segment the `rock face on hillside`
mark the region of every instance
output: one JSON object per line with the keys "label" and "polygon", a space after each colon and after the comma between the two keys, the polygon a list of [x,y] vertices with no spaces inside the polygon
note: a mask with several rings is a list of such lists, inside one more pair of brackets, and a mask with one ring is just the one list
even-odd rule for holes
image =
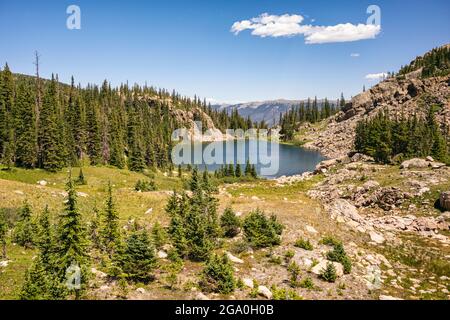
{"label": "rock face on hillside", "polygon": [[[212,119],[204,112],[200,108],[196,108],[189,110],[177,109],[173,108],[171,111],[171,115],[175,118],[178,123],[182,124],[189,132],[190,138],[195,141],[199,141],[201,140],[206,142],[215,141],[219,141],[231,139],[233,138],[223,133],[218,129],[216,128]],[[196,123],[195,119],[202,119],[201,123],[205,128],[200,128]]]}
{"label": "rock face on hillside", "polygon": [[306,134],[306,138],[309,142],[305,146],[313,149],[317,149],[330,158],[337,158],[345,155],[352,150],[355,134],[356,125],[361,119],[374,116],[382,110],[388,110],[390,117],[412,116],[413,114],[422,115],[427,111],[426,106],[435,105],[443,106],[437,113],[437,120],[441,123],[446,122],[450,125],[450,76],[438,77],[423,79],[419,78],[420,72],[416,71],[401,77],[390,78],[378,84],[369,90],[356,96],[331,120],[323,131],[311,131]]}

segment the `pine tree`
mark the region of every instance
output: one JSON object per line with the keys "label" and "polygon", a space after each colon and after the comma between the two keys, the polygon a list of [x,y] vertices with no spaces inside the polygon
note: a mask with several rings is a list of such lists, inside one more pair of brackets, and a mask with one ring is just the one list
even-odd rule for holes
{"label": "pine tree", "polygon": [[198,169],[196,165],[193,169],[190,181],[190,190],[193,192],[195,192],[201,189],[201,183],[199,178]]}
{"label": "pine tree", "polygon": [[100,213],[97,208],[93,208],[94,215],[89,226],[89,232],[90,238],[93,248],[98,249],[100,249],[101,245],[100,226]]}
{"label": "pine tree", "polygon": [[245,176],[251,176],[252,169],[251,166],[249,159],[247,159],[246,163],[245,172]]}
{"label": "pine tree", "polygon": [[87,153],[89,157],[91,165],[99,165],[102,161],[102,157],[101,136],[98,117],[97,110],[97,106],[96,102],[91,100],[88,104],[86,110],[86,119],[87,143],[86,141],[87,149]]}
{"label": "pine tree", "polygon": [[145,167],[145,157],[143,145],[142,141],[141,141],[143,133],[140,124],[138,116],[138,112],[136,111],[137,105],[137,101],[134,101],[133,105],[130,108],[129,114],[128,133],[128,144],[130,151],[129,161],[128,166],[131,171],[142,172]]}
{"label": "pine tree", "polygon": [[86,236],[86,231],[77,204],[77,199],[76,192],[71,175],[69,175],[66,189],[68,194],[63,213],[60,215],[57,240],[58,246],[55,253],[56,259],[56,263],[58,267],[58,275],[61,281],[65,281],[69,271],[73,267],[79,268],[80,274],[80,288],[74,287],[75,295],[78,300],[82,291],[86,288],[88,279],[88,274],[89,256],[87,251],[88,243]]}
{"label": "pine tree", "polygon": [[169,232],[172,243],[180,257],[184,257],[186,255],[188,242],[187,243],[184,221],[180,214],[176,213],[171,218],[169,228]]}
{"label": "pine tree", "polygon": [[0,244],[2,248],[1,255],[1,256],[3,259],[7,259],[6,240],[7,240],[8,226],[4,210],[0,210]]}
{"label": "pine tree", "polygon": [[32,219],[32,212],[29,205],[26,201],[19,212],[19,218],[17,223],[14,229],[13,236],[13,240],[18,244],[26,248],[32,248],[34,244],[35,230],[36,230],[35,225]]}
{"label": "pine tree", "polygon": [[165,229],[161,226],[159,222],[155,222],[151,231],[152,241],[156,249],[161,249],[164,245],[166,242],[167,238],[167,234]]}
{"label": "pine tree", "polygon": [[54,245],[53,242],[53,238],[50,220],[50,215],[49,210],[47,205],[44,210],[38,218],[37,235],[36,245],[40,252],[40,258],[42,263],[46,266],[50,266],[52,262],[53,249]]}
{"label": "pine tree", "polygon": [[207,259],[213,247],[213,245],[208,235],[207,222],[204,216],[197,210],[193,209],[186,213],[185,232],[187,241],[188,255],[192,260],[197,261],[203,261]]}
{"label": "pine tree", "polygon": [[78,176],[77,183],[81,185],[86,185],[87,183],[86,179],[85,178],[84,174],[82,170],[82,168],[80,168],[79,174]]}
{"label": "pine tree", "polygon": [[229,294],[233,292],[236,286],[236,282],[234,278],[233,271],[233,267],[227,256],[224,254],[220,256],[213,254],[209,259],[202,273],[201,279],[199,284],[202,289],[207,292],[214,292],[224,294]]}
{"label": "pine tree", "polygon": [[25,279],[20,292],[19,298],[22,300],[59,300],[67,298],[67,289],[57,276],[48,269],[41,256],[39,254],[34,260],[32,265],[25,275]]}
{"label": "pine tree", "polygon": [[42,107],[40,111],[40,124],[38,140],[40,152],[39,159],[42,168],[51,171],[56,171],[61,169],[64,164],[64,150],[62,150],[62,136],[59,118],[59,109],[60,111],[57,89],[56,79],[52,76],[52,79],[44,96]]}
{"label": "pine tree", "polygon": [[242,175],[241,167],[239,163],[236,164],[235,172],[235,176],[238,178],[240,178]]}
{"label": "pine tree", "polygon": [[223,234],[227,237],[232,238],[238,235],[240,230],[241,223],[239,217],[237,217],[233,210],[232,211],[231,207],[227,207],[224,212],[220,219],[221,223],[221,226]]}
{"label": "pine tree", "polygon": [[108,188],[108,197],[106,201],[106,206],[104,215],[103,228],[101,233],[102,235],[102,241],[105,249],[111,258],[120,243],[119,218],[115,205],[113,198],[112,191],[112,187],[109,181]]}
{"label": "pine tree", "polygon": [[37,139],[36,134],[34,109],[35,105],[35,98],[32,90],[21,83],[18,87],[15,108],[16,106],[16,113],[14,125],[15,125],[16,151],[15,149],[16,157],[16,165],[20,167],[32,168],[36,165],[37,159]]}
{"label": "pine tree", "polygon": [[10,166],[11,164],[13,154],[11,152],[14,146],[14,129],[12,121],[13,121],[15,112],[14,107],[14,79],[7,63],[1,73],[0,90],[0,160]]}
{"label": "pine tree", "polygon": [[120,267],[121,271],[125,274],[127,278],[133,281],[143,281],[145,282],[149,280],[153,277],[152,272],[156,266],[156,259],[154,249],[150,241],[147,231],[143,230],[138,231],[133,231],[130,236],[126,239],[123,251],[115,255],[116,264]]}

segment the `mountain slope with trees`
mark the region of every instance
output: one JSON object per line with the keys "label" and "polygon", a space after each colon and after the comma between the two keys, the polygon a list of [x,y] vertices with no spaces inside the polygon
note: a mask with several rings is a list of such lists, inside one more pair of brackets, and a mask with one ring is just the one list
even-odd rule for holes
{"label": "mountain slope with trees", "polygon": [[163,168],[172,168],[170,154],[172,147],[171,134],[176,129],[184,127],[192,131],[197,122],[202,123],[202,132],[211,129],[217,139],[223,139],[221,132],[228,128],[239,128],[246,129],[259,125],[234,114],[229,115],[226,111],[217,111],[197,97],[191,98],[183,97],[174,91],[170,93],[166,90],[153,87],[123,84],[114,89],[106,80],[101,86],[89,85],[85,88],[75,85],[73,77],[70,85],[60,83],[56,75],[49,80],[12,73],[7,63],[0,73],[0,163],[8,167],[41,168],[51,171],[56,171],[66,166],[76,166],[85,161],[92,165],[109,165],[141,172],[146,167]]}
{"label": "mountain slope with trees", "polygon": [[[324,155],[332,158],[336,158],[346,155],[355,148],[355,141],[357,129],[359,123],[358,134],[363,132],[361,123],[374,121],[370,119],[378,117],[381,112],[388,116],[389,120],[375,124],[380,128],[376,129],[385,137],[371,137],[390,144],[390,128],[401,125],[399,129],[404,131],[405,139],[414,140],[410,143],[419,143],[413,135],[420,136],[423,145],[416,148],[416,152],[400,150],[390,153],[390,158],[402,153],[404,157],[436,154],[439,159],[448,158],[448,152],[450,119],[450,75],[438,71],[436,76],[430,77],[428,73],[424,75],[421,71],[427,69],[440,70],[441,66],[445,64],[446,58],[429,58],[436,56],[447,56],[443,53],[448,52],[448,45],[434,50],[415,60],[427,62],[415,63],[422,67],[405,74],[405,67],[399,73],[388,78],[366,91],[356,96],[341,109],[343,110],[330,119],[324,130],[307,132],[304,136],[305,146],[321,150]],[[432,145],[442,150],[438,152],[431,151]],[[435,153],[447,153],[445,157]],[[416,124],[407,126],[408,122]],[[374,155],[372,151],[367,153]],[[431,131],[425,134],[426,130]]]}

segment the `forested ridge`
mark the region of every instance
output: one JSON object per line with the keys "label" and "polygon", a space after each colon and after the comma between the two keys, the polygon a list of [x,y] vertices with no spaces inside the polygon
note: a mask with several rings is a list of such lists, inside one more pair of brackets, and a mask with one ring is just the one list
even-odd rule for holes
{"label": "forested ridge", "polygon": [[421,77],[426,78],[436,76],[444,76],[450,74],[450,46],[448,45],[442,47],[436,48],[425,54],[424,56],[418,57],[414,60],[408,65],[402,66],[398,74],[399,76],[403,76],[411,72],[421,69]]}
{"label": "forested ridge", "polygon": [[[53,172],[67,166],[75,166],[88,161],[90,165],[109,165],[141,172],[146,167],[165,168],[172,167],[170,155],[172,145],[171,134],[174,129],[189,126],[186,120],[202,122],[205,131],[211,123],[219,130],[258,127],[249,119],[244,119],[236,113],[228,114],[224,111],[213,110],[207,102],[197,97],[192,98],[184,97],[174,91],[170,94],[167,90],[146,86],[122,84],[118,87],[113,87],[105,80],[101,86],[89,84],[84,88],[75,84],[73,77],[70,85],[63,84],[58,81],[58,76],[54,76],[49,80],[12,73],[7,63],[0,74],[0,162],[7,167],[42,168]],[[189,119],[177,116],[176,111],[187,112]]]}
{"label": "forested ridge", "polygon": [[339,112],[340,108],[345,105],[345,99],[342,93],[341,98],[334,103],[331,103],[328,99],[324,99],[324,101],[319,103],[316,96],[312,101],[309,97],[305,104],[303,101],[299,106],[291,108],[292,109],[280,116],[280,122],[281,129],[280,133],[284,141],[289,141],[293,139],[296,131],[298,131],[299,126],[304,123],[314,123],[319,122],[332,116]]}

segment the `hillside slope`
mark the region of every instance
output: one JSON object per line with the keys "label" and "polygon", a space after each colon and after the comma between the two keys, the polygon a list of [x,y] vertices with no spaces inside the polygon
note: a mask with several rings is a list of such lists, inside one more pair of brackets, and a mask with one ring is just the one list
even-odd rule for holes
{"label": "hillside slope", "polygon": [[343,107],[342,111],[332,118],[323,131],[307,130],[304,139],[308,141],[304,146],[319,150],[325,155],[332,158],[343,156],[352,150],[355,136],[355,129],[358,121],[375,115],[386,109],[391,117],[408,117],[414,114],[421,116],[425,114],[428,106],[439,106],[435,119],[442,125],[450,125],[450,74],[432,77],[422,77],[422,67],[409,73],[386,79],[369,90],[356,96]]}

